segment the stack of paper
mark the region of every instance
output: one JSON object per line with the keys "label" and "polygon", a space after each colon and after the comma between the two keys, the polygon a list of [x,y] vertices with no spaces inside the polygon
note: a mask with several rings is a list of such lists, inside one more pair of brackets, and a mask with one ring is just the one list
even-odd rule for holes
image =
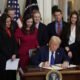
{"label": "stack of paper", "polygon": [[16,59],[12,61],[10,58],[6,63],[6,70],[17,70],[18,69],[19,59]]}
{"label": "stack of paper", "polygon": [[68,68],[78,67],[77,66],[77,65],[70,64]]}

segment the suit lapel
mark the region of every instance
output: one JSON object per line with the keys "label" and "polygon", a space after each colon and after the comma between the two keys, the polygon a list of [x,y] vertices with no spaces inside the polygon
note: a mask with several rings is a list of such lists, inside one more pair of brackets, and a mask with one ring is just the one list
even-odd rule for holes
{"label": "suit lapel", "polygon": [[39,22],[38,31],[38,36],[37,37],[39,42],[40,32],[41,32],[40,28],[40,24]]}
{"label": "suit lapel", "polygon": [[76,42],[79,41],[80,41],[80,31],[78,30],[80,30],[78,25],[76,28]]}
{"label": "suit lapel", "polygon": [[58,34],[56,32],[56,23],[55,21],[53,25],[54,33]]}
{"label": "suit lapel", "polygon": [[46,59],[47,62],[49,59],[49,47],[47,45],[46,50],[45,54],[46,52],[46,57],[47,61]]}
{"label": "suit lapel", "polygon": [[[69,25],[66,30],[68,30],[67,33],[67,39],[68,41],[66,42],[70,41],[69,40],[71,29],[70,25]],[[67,43],[67,44],[68,44],[69,43]]]}
{"label": "suit lapel", "polygon": [[58,49],[55,54],[55,62],[56,64],[57,60],[59,60],[60,51]]}

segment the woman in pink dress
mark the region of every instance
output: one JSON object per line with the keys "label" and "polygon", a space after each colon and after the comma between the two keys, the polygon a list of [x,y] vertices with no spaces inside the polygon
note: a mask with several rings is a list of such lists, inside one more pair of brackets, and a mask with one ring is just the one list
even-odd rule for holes
{"label": "woman in pink dress", "polygon": [[25,69],[23,68],[27,67],[25,66],[28,65],[29,61],[29,53],[30,49],[32,49],[37,48],[38,44],[37,37],[37,30],[34,26],[33,20],[31,15],[26,15],[25,19],[23,21],[23,25],[22,29],[20,29],[18,28],[15,33],[15,37],[19,45],[19,52],[20,64],[21,68]]}

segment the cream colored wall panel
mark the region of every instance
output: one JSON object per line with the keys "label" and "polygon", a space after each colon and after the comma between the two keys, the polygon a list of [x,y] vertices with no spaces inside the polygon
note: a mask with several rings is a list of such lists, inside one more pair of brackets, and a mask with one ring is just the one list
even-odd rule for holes
{"label": "cream colored wall panel", "polygon": [[43,0],[37,0],[39,8],[41,15],[42,20],[41,20],[43,23],[43,14],[44,16],[43,11],[44,10],[43,7],[44,3],[43,5]]}
{"label": "cream colored wall panel", "polygon": [[18,0],[20,7],[21,14],[23,15],[26,3],[26,0]]}
{"label": "cream colored wall panel", "polygon": [[51,11],[52,3],[51,2],[53,1],[49,0],[44,0],[44,20],[43,20],[45,24],[46,24],[50,23],[52,18],[51,17]]}

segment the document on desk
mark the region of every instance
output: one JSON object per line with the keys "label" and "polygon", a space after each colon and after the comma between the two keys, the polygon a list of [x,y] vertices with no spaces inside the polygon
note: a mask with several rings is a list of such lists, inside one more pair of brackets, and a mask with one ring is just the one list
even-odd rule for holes
{"label": "document on desk", "polygon": [[[67,67],[69,68],[73,68],[78,66],[77,65],[71,64]],[[56,66],[61,67],[62,64],[55,64]]]}
{"label": "document on desk", "polygon": [[10,58],[8,61],[7,59],[6,66],[6,70],[17,70],[18,69],[19,59],[16,59],[12,61]]}
{"label": "document on desk", "polygon": [[72,68],[77,67],[77,65],[70,64],[68,68]]}
{"label": "document on desk", "polygon": [[54,66],[48,67],[42,67],[44,68],[54,70],[62,70],[63,68],[53,65]]}
{"label": "document on desk", "polygon": [[44,67],[42,66],[43,62],[42,61],[39,65],[39,67],[47,69],[49,69],[54,70],[52,69],[57,70],[62,70],[64,68],[54,65],[48,67]]}
{"label": "document on desk", "polygon": [[[42,67],[42,68],[54,70],[62,70],[63,68],[62,69],[61,64],[56,64],[54,65],[50,66],[52,67]],[[70,64],[68,67],[69,68],[77,67],[77,65]]]}

